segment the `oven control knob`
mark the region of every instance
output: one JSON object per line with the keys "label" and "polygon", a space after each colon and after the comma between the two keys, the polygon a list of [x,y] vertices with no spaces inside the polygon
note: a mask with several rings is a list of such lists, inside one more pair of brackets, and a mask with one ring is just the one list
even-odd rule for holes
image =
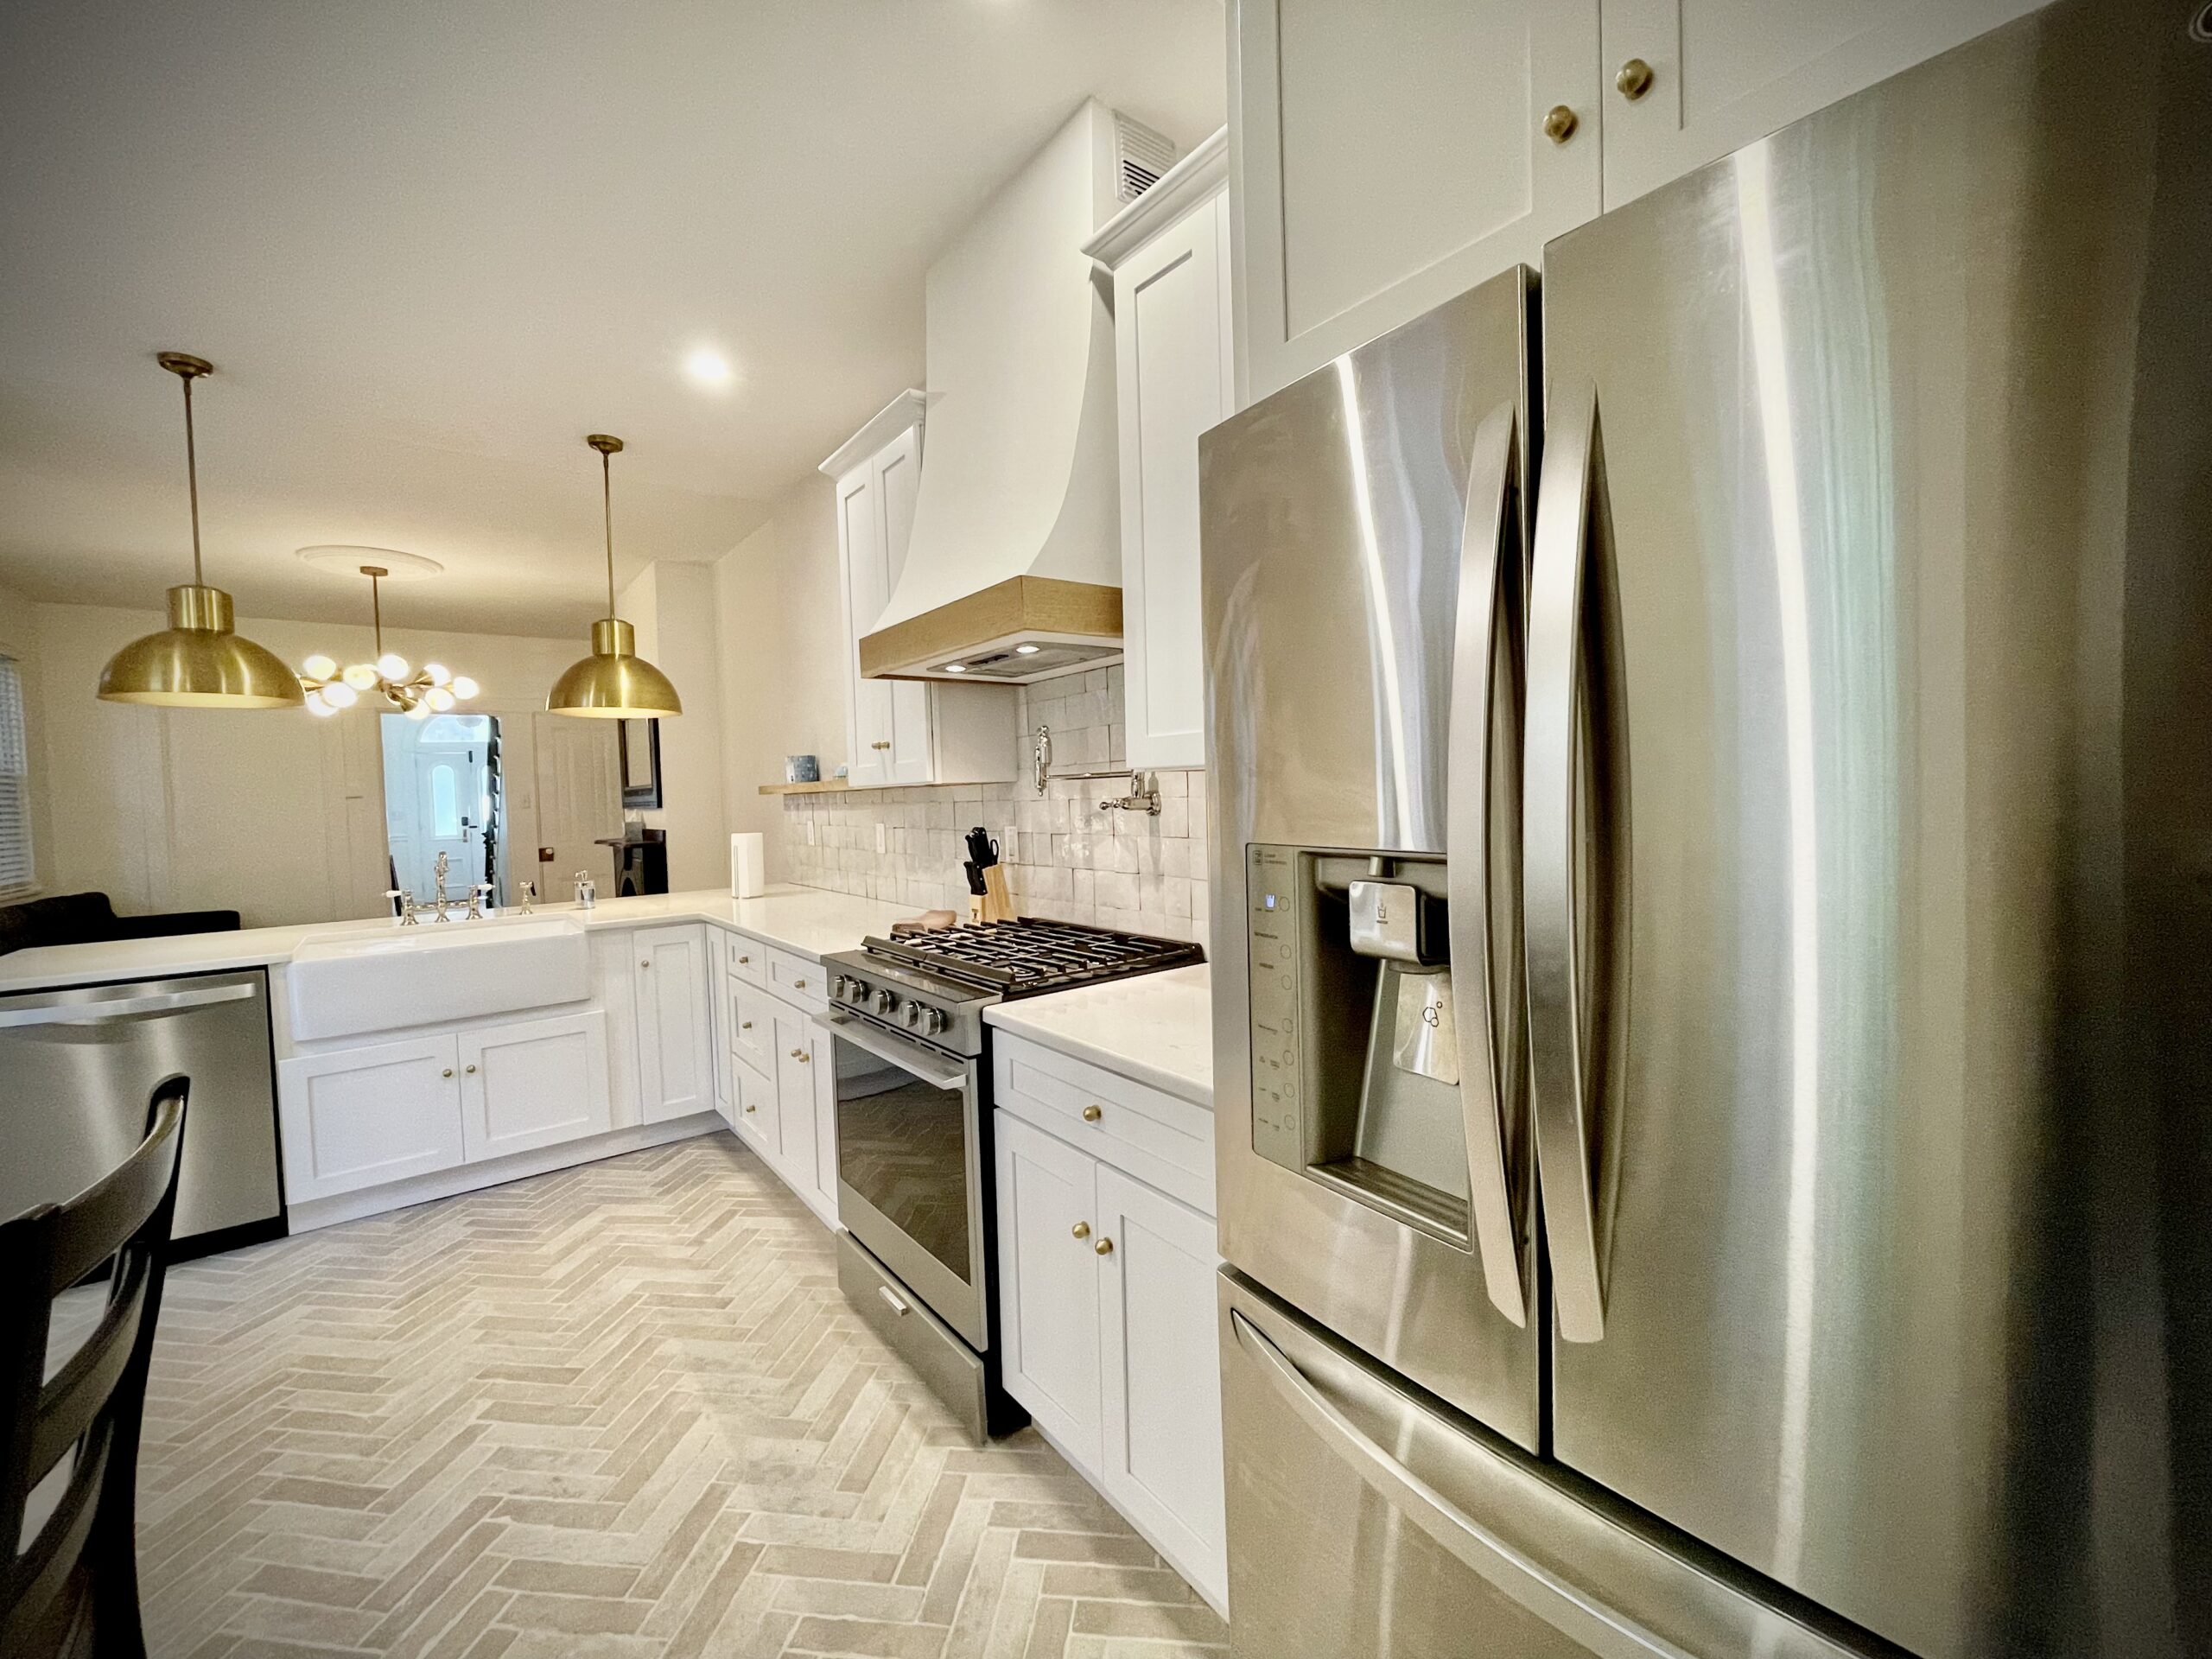
{"label": "oven control knob", "polygon": [[947,1022],[946,1015],[942,1009],[933,1007],[927,1009],[925,1017],[924,1028],[925,1034],[933,1036],[941,1033],[945,1028]]}
{"label": "oven control knob", "polygon": [[842,998],[847,996],[849,982],[848,976],[841,974],[836,976],[834,982],[832,994],[834,997]]}
{"label": "oven control knob", "polygon": [[904,1022],[910,1029],[918,1027],[922,1022],[925,1011],[925,1006],[910,1001],[904,1008]]}
{"label": "oven control knob", "polygon": [[846,994],[850,1001],[856,1004],[864,1003],[868,998],[868,988],[866,982],[855,977],[849,980]]}
{"label": "oven control knob", "polygon": [[879,1015],[888,1016],[898,1004],[898,1000],[893,992],[887,987],[877,990],[874,1000],[874,1007]]}

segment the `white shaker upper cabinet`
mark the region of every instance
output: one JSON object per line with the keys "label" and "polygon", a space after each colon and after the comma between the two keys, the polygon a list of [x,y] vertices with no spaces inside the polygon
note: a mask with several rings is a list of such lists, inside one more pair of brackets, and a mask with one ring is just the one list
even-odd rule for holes
{"label": "white shaker upper cabinet", "polygon": [[1603,0],[1604,199],[1609,210],[1787,124],[2037,8],[2042,0]]}
{"label": "white shaker upper cabinet", "polygon": [[1518,262],[1538,266],[1543,243],[1596,215],[1601,207],[1599,0],[1406,0],[1383,8],[1327,0],[1239,0],[1230,8],[1230,182],[1241,402],[1254,401]]}
{"label": "white shaker upper cabinet", "polygon": [[1114,272],[1128,762],[1136,768],[1194,767],[1205,765],[1204,659],[1199,586],[1198,436],[1234,412],[1236,402],[1224,130],[1198,147],[1100,232],[1086,250]]}
{"label": "white shaker upper cabinet", "polygon": [[863,678],[859,670],[858,641],[874,629],[903,573],[923,461],[923,393],[905,391],[820,467],[835,480],[850,707],[849,780],[855,787],[995,781],[1014,776],[1014,696],[1008,688]]}

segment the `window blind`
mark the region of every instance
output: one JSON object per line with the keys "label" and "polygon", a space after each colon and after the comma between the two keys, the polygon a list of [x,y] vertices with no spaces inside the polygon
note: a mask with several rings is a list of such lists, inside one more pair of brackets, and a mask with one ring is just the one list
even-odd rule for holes
{"label": "window blind", "polygon": [[0,655],[0,899],[18,896],[32,889],[34,878],[31,838],[28,741],[19,667],[14,659]]}

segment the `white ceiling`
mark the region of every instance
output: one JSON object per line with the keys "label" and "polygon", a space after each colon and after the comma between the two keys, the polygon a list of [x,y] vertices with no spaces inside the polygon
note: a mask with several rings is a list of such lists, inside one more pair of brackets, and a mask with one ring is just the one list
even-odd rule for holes
{"label": "white ceiling", "polygon": [[[923,278],[928,262],[987,196],[1090,93],[1189,145],[1220,124],[1225,88],[1220,0],[640,0],[629,3],[12,0],[0,10],[0,581],[39,599],[149,606],[190,570],[178,384],[151,360],[164,347],[199,353],[219,369],[196,392],[208,575],[250,615],[352,617],[362,597],[292,556],[304,543],[362,542],[440,559],[448,574],[393,594],[395,620],[526,634],[575,630],[602,607],[597,464],[582,435],[612,430],[631,446],[614,463],[618,568],[623,580],[651,558],[715,558],[762,521],[772,501],[922,370]],[[728,391],[702,391],[679,366],[697,345],[719,348],[738,370]]]}

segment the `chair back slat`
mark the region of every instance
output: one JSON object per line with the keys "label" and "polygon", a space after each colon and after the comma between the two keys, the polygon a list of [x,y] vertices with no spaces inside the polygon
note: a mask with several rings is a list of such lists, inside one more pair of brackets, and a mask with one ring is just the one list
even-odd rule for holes
{"label": "chair back slat", "polygon": [[34,1486],[42,1480],[69,1447],[82,1437],[107,1402],[131,1359],[149,1286],[156,1267],[149,1252],[139,1252],[128,1262],[118,1262],[118,1274],[99,1323],[60,1370],[42,1389],[29,1455],[29,1478]]}
{"label": "chair back slat", "polygon": [[150,1122],[148,1136],[124,1162],[74,1198],[60,1205],[48,1288],[49,1298],[67,1290],[135,1239],[169,1190],[179,1158],[181,1135],[162,1135]]}
{"label": "chair back slat", "polygon": [[[100,1653],[143,1652],[137,1605],[133,1491],[148,1369],[158,1320],[188,1090],[181,1076],[156,1086],[144,1141],[119,1167],[64,1205],[45,1205],[0,1224],[0,1405],[10,1413],[0,1431],[0,1656],[33,1659],[78,1650],[89,1639]],[[107,1300],[98,1325],[49,1380],[45,1375],[54,1300],[105,1262],[111,1262]],[[23,1538],[29,1496],[74,1446],[76,1454],[53,1510]]]}

